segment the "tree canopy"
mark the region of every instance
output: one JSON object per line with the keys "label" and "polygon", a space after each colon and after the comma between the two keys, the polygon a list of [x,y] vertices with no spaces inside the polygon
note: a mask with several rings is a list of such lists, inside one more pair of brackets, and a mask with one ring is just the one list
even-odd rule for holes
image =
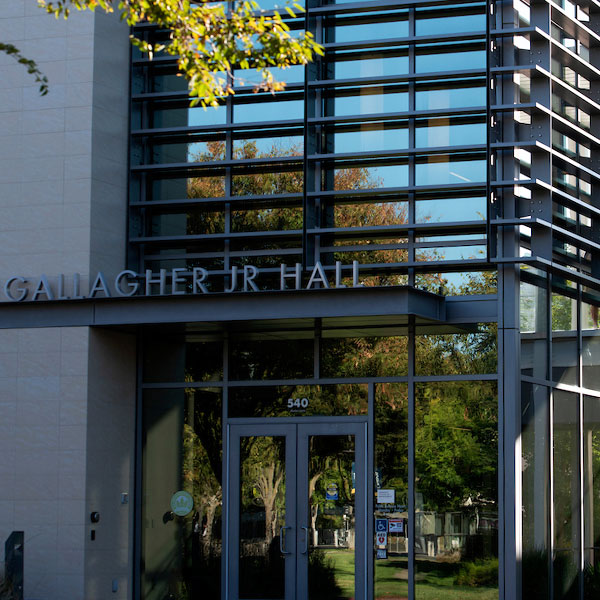
{"label": "tree canopy", "polygon": [[[303,31],[298,35],[292,32],[278,11],[265,14],[254,0],[234,2],[217,2],[182,0],[38,0],[38,4],[50,14],[67,18],[71,10],[94,10],[98,8],[108,12],[118,11],[122,19],[132,26],[147,22],[171,31],[169,39],[159,45],[131,36],[132,43],[151,58],[158,51],[177,57],[179,72],[188,79],[190,94],[194,98],[191,104],[216,105],[218,99],[234,93],[234,85],[245,83],[233,70],[254,70],[260,72],[261,80],[255,88],[273,92],[284,89],[285,83],[275,80],[270,68],[305,64],[311,61],[315,53],[322,54],[322,47],[315,42],[311,33]],[[22,55],[15,45],[0,42],[0,50],[12,56],[26,67],[40,85],[40,92],[43,96],[48,90],[48,80],[34,61]],[[284,7],[291,17],[304,10],[299,4]]]}

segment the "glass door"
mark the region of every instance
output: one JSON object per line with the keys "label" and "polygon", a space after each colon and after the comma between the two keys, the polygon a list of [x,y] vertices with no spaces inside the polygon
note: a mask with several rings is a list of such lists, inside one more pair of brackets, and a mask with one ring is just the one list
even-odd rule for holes
{"label": "glass door", "polygon": [[296,572],[295,557],[296,511],[296,425],[243,425],[230,427],[229,446],[230,487],[228,515],[226,525],[226,540],[228,544],[228,562],[226,572],[227,598],[243,600],[291,600],[294,596]]}
{"label": "glass door", "polygon": [[325,424],[302,424],[298,426],[298,500],[297,587],[299,600],[366,599],[366,499],[365,488],[366,452],[365,437],[366,425],[359,423],[329,423]]}
{"label": "glass door", "polygon": [[366,512],[366,423],[303,423],[266,425],[231,425],[229,429],[229,481],[230,487],[226,536],[228,544],[227,581],[227,598],[233,600],[366,600],[366,546],[365,542]]}

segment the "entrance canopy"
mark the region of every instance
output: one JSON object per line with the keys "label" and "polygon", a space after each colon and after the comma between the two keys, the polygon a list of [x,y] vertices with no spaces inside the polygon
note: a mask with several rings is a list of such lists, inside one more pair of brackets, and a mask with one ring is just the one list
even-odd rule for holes
{"label": "entrance canopy", "polygon": [[82,299],[78,300],[44,301],[0,304],[0,328],[19,328],[65,326],[117,326],[186,323],[206,323],[208,329],[221,329],[220,325],[229,322],[322,319],[322,325],[337,327],[363,325],[407,324],[410,316],[414,317],[417,324],[448,322],[495,319],[496,311],[496,298],[480,297],[448,298],[406,286],[383,288],[355,288],[268,292],[254,292],[230,294],[220,293],[201,295]]}
{"label": "entrance canopy", "polygon": [[353,324],[383,324],[390,322],[400,325],[408,322],[409,315],[414,317],[418,323],[447,321],[446,298],[434,294],[405,286],[384,288],[355,288],[270,292],[254,292],[231,294],[208,294],[188,296],[161,296],[118,298],[88,298],[80,300],[45,301],[0,304],[0,328],[35,327],[116,326],[168,323],[202,322],[215,324],[235,321],[297,319],[331,319],[331,325],[343,326],[344,320],[351,319]]}

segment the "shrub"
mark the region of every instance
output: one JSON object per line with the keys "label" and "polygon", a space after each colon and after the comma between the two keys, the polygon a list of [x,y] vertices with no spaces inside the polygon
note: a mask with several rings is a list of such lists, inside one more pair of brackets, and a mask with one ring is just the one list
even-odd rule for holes
{"label": "shrub", "polygon": [[455,578],[455,582],[457,585],[473,587],[493,587],[498,585],[498,558],[491,558],[493,559],[475,561],[471,562],[466,562],[462,564],[458,573]]}

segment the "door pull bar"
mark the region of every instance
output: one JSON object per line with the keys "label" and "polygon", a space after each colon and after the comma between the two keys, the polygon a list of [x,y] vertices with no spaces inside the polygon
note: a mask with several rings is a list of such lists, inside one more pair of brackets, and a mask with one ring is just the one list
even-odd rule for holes
{"label": "door pull bar", "polygon": [[290,527],[292,526],[282,526],[280,529],[279,545],[281,554],[286,555],[292,554],[291,553],[290,551],[286,551],[284,547],[284,531],[292,528]]}
{"label": "door pull bar", "polygon": [[304,530],[305,534],[305,540],[304,549],[302,552],[302,554],[307,554],[308,550],[308,541],[309,531],[308,527],[302,526],[301,529]]}

